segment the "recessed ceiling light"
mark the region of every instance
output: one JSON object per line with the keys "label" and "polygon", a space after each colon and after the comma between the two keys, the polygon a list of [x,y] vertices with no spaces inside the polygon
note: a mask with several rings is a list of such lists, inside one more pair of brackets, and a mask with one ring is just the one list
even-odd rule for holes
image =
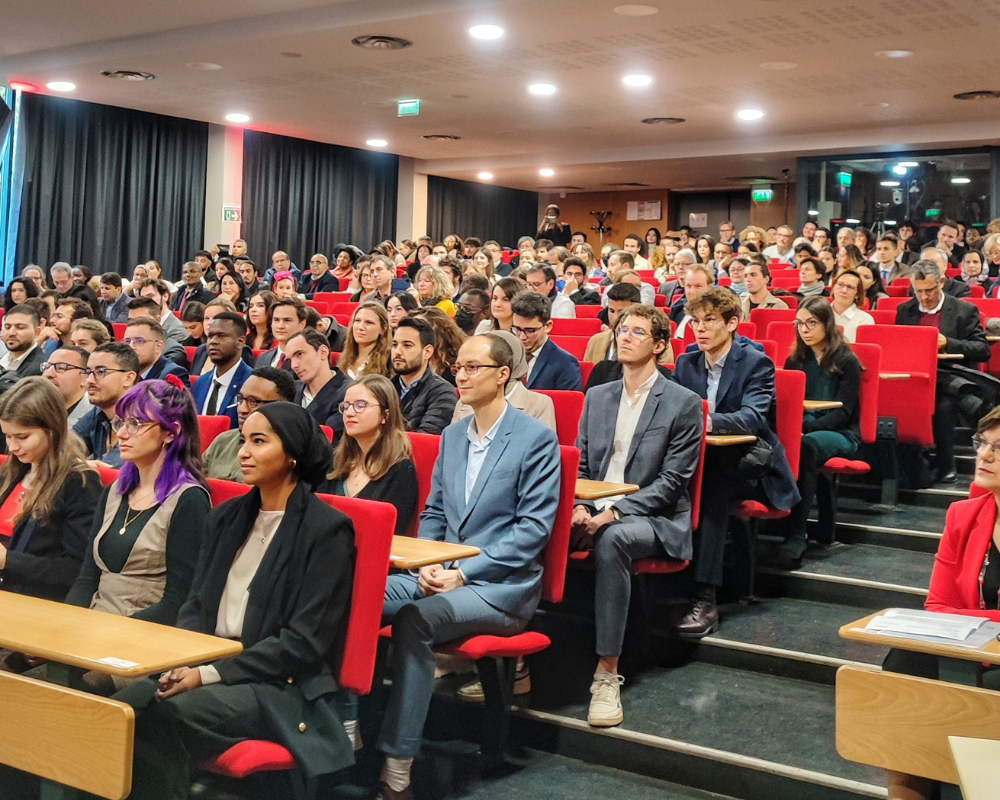
{"label": "recessed ceiling light", "polygon": [[548,168],[543,168],[539,170],[539,175],[543,177],[551,177],[555,175],[555,170]]}
{"label": "recessed ceiling light", "polygon": [[631,74],[623,77],[622,82],[624,85],[635,88],[648,86],[652,84],[653,80],[651,76],[643,74]]}
{"label": "recessed ceiling light", "polygon": [[477,174],[477,178],[481,180],[491,180],[495,177],[492,173],[485,171]]}
{"label": "recessed ceiling light", "polygon": [[302,58],[302,53],[295,52],[289,51],[281,52],[280,51],[279,55],[286,58]]}
{"label": "recessed ceiling light", "polygon": [[870,109],[881,109],[889,107],[889,103],[882,101],[868,101],[866,102],[861,102],[857,104],[859,108]]}
{"label": "recessed ceiling light", "polygon": [[46,84],[47,88],[52,91],[61,92],[73,92],[76,88],[76,84],[68,81],[53,81]]}
{"label": "recessed ceiling light", "polygon": [[354,45],[365,49],[380,50],[398,50],[407,48],[412,45],[412,41],[397,37],[381,35],[368,35],[353,38],[351,41]]}
{"label": "recessed ceiling light", "polygon": [[968,101],[985,100],[1000,99],[1000,91],[992,90],[978,90],[954,94],[953,99]]}
{"label": "recessed ceiling light", "polygon": [[906,167],[901,164],[897,164],[890,169],[895,175],[902,176],[906,175],[907,171],[907,167]]}
{"label": "recessed ceiling light", "polygon": [[457,135],[447,134],[424,134],[420,138],[430,141],[457,141],[461,139],[461,137]]}
{"label": "recessed ceiling light", "polygon": [[919,166],[919,163],[915,161],[902,161],[898,163],[900,167],[909,168],[915,168]]}
{"label": "recessed ceiling light", "polygon": [[856,225],[860,224],[860,220],[858,219],[852,218],[848,218],[844,221],[849,224]]}
{"label": "recessed ceiling light", "polygon": [[104,70],[100,74],[108,79],[135,82],[147,81],[155,79],[155,75],[145,72],[130,70]]}
{"label": "recessed ceiling light", "polygon": [[215,71],[223,69],[222,65],[216,63],[206,62],[188,62],[185,66],[191,69],[201,71]]}
{"label": "recessed ceiling light", "polygon": [[763,111],[756,109],[742,109],[737,112],[737,116],[740,120],[749,121],[754,121],[762,118],[766,115]]}
{"label": "recessed ceiling light", "polygon": [[501,38],[504,34],[504,29],[499,26],[491,24],[474,25],[469,30],[469,34],[474,38],[484,40],[493,40]]}
{"label": "recessed ceiling light", "polygon": [[809,209],[807,213],[810,216],[818,216],[819,214],[818,210]]}
{"label": "recessed ceiling light", "polygon": [[967,184],[971,183],[971,178],[967,177],[956,176],[951,178],[951,184]]}
{"label": "recessed ceiling light", "polygon": [[913,51],[898,49],[886,50],[878,51],[874,54],[879,58],[896,59],[906,58],[913,55]]}
{"label": "recessed ceiling light", "polygon": [[533,94],[542,96],[551,95],[557,91],[557,87],[551,84],[539,83],[529,85],[528,91]]}
{"label": "recessed ceiling light", "polygon": [[641,122],[648,125],[669,124],[680,124],[686,121],[684,118],[672,117],[650,117],[648,118],[644,118]]}
{"label": "recessed ceiling light", "polygon": [[380,148],[388,146],[387,140],[376,138],[366,139],[366,145],[371,147],[375,147]]}
{"label": "recessed ceiling light", "polygon": [[637,17],[651,16],[659,12],[659,8],[650,5],[638,4],[627,4],[613,8],[614,12],[622,16]]}
{"label": "recessed ceiling light", "polygon": [[772,62],[765,62],[758,65],[762,69],[776,71],[781,71],[794,69],[798,67],[798,63],[787,61],[776,61]]}
{"label": "recessed ceiling light", "polygon": [[225,116],[226,121],[238,124],[248,123],[250,120],[250,115],[243,113],[230,113]]}
{"label": "recessed ceiling light", "polygon": [[35,85],[27,82],[19,81],[10,81],[8,85],[12,90],[24,92],[36,92],[39,88]]}
{"label": "recessed ceiling light", "polygon": [[880,186],[887,187],[899,187],[901,182],[894,180],[884,180],[880,182]]}

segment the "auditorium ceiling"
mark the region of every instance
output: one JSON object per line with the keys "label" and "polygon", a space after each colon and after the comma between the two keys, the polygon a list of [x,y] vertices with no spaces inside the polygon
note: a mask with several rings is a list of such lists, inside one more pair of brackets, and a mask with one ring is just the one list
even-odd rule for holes
{"label": "auditorium ceiling", "polygon": [[[126,4],[104,0],[35,0],[9,4],[0,14],[0,77],[45,87],[51,81],[72,81],[73,98],[224,124],[226,113],[247,113],[251,128],[363,148],[367,139],[385,139],[389,151],[419,160],[422,171],[469,180],[488,170],[497,184],[541,191],[605,191],[637,183],[682,189],[740,185],[731,178],[781,177],[798,155],[990,144],[1000,142],[1000,99],[955,100],[955,93],[1000,89],[1000,0],[873,0],[832,4],[811,0],[641,0],[648,16],[620,14],[623,0],[343,0],[135,0]],[[402,50],[368,50],[352,45],[352,38],[368,35],[399,37],[413,42]],[[467,30],[484,22],[501,26],[505,35],[493,41],[474,40]],[[101,76],[108,70],[132,70],[155,74],[155,80],[131,82]],[[396,102],[419,97],[420,115],[398,118]],[[632,73],[652,76],[652,85],[629,89],[621,80]],[[555,95],[536,97],[526,87],[539,82],[556,86]],[[761,109],[765,117],[751,122],[736,118],[739,109]],[[643,124],[642,119],[681,118],[682,123]],[[441,141],[422,138],[442,134],[461,138]]]}

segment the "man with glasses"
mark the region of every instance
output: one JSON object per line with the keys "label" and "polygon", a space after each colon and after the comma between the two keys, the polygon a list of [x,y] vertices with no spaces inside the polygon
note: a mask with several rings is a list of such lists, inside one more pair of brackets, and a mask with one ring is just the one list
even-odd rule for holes
{"label": "man with glasses", "polygon": [[62,397],[68,416],[68,424],[70,429],[93,408],[88,398],[87,391],[89,374],[88,361],[90,355],[85,349],[69,345],[64,345],[52,353],[47,361],[41,365],[42,376],[56,387]]}
{"label": "man with glasses", "polygon": [[138,382],[144,380],[164,379],[168,374],[174,374],[186,384],[190,381],[187,370],[163,356],[164,342],[164,330],[153,317],[130,317],[122,342],[130,347],[136,352],[140,365]]}
{"label": "man with glasses", "polygon": [[245,318],[241,314],[230,312],[221,312],[213,318],[207,329],[206,351],[213,368],[198,378],[191,389],[196,411],[202,415],[223,415],[229,417],[232,426],[237,424],[237,414],[235,396],[253,369],[241,359],[247,331]]}
{"label": "man with glasses", "polygon": [[374,287],[372,291],[361,298],[361,302],[376,301],[385,306],[393,290],[393,281],[396,275],[396,267],[392,260],[382,254],[372,257],[370,264],[371,276]]}
{"label": "man with glasses", "polygon": [[351,382],[345,374],[338,369],[330,366],[330,350],[328,338],[315,329],[307,328],[291,337],[286,346],[292,371],[297,378],[294,402],[306,409],[319,424],[330,426],[338,437],[344,431],[344,425],[340,405]]}
{"label": "man with glasses", "polygon": [[329,272],[329,260],[322,252],[312,255],[309,262],[310,268],[309,273],[303,275],[299,290],[303,294],[310,299],[318,292],[339,292],[339,280]]}
{"label": "man with glasses", "polygon": [[794,263],[794,251],[793,247],[794,231],[789,225],[781,225],[776,230],[774,239],[775,243],[765,248],[762,254],[770,260],[777,260],[782,263],[790,264]]}
{"label": "man with glasses", "polygon": [[392,366],[395,373],[392,382],[400,397],[400,403],[407,430],[428,433],[439,434],[450,424],[457,402],[454,387],[444,378],[435,373],[430,364],[437,344],[435,330],[425,319],[402,317],[394,333],[392,349]]}
{"label": "man with glasses", "polygon": [[474,336],[461,345],[454,367],[460,399],[473,408],[474,414],[444,429],[425,510],[420,519],[418,537],[480,547],[480,555],[456,563],[423,567],[416,573],[392,574],[387,581],[383,617],[393,625],[391,665],[392,687],[377,747],[386,756],[376,797],[387,800],[413,797],[409,772],[420,745],[435,681],[434,645],[473,635],[510,636],[525,629],[541,598],[542,553],[554,524],[560,489],[560,449],[554,431],[508,404],[504,396],[514,358],[509,344],[498,336]]}
{"label": "man with glasses", "polygon": [[582,391],[582,375],[578,361],[574,356],[551,341],[547,335],[552,327],[550,301],[539,293],[528,291],[516,296],[511,304],[513,315],[511,332],[521,341],[525,348],[528,371],[526,385],[529,390],[561,390]]}
{"label": "man with glasses", "polygon": [[122,461],[115,434],[111,424],[116,415],[115,409],[119,400],[137,382],[139,370],[139,360],[132,348],[122,342],[108,342],[97,347],[88,360],[87,394],[93,409],[72,428],[83,439],[88,459],[101,462],[115,468],[120,468]]}
{"label": "man with glasses", "polygon": [[678,356],[673,379],[709,402],[708,434],[743,434],[755,436],[770,449],[770,464],[756,471],[742,459],[748,454],[747,446],[707,447],[703,481],[701,513],[695,548],[694,567],[695,590],[688,611],[676,627],[678,636],[697,640],[719,629],[716,590],[722,584],[724,547],[730,510],[735,502],[751,499],[766,502],[780,510],[789,510],[801,499],[782,445],[771,427],[775,398],[775,364],[762,352],[735,335],[740,319],[739,298],[726,288],[712,288],[688,304],[698,350]]}
{"label": "man with glasses", "polygon": [[731,252],[736,252],[737,247],[739,242],[736,236],[735,226],[731,221],[727,220],[720,224],[719,229],[719,242],[730,245]]}
{"label": "man with glasses", "polygon": [[563,268],[564,287],[561,294],[567,297],[576,305],[601,305],[601,299],[599,292],[589,288],[587,270],[583,260],[574,256],[565,260]]}
{"label": "man with glasses", "polygon": [[639,288],[629,283],[621,283],[611,286],[607,291],[607,329],[593,335],[588,342],[585,354],[584,361],[598,364],[606,360],[614,360],[616,352],[614,337],[614,330],[620,314],[633,305],[641,302],[641,296]]}
{"label": "man with glasses", "polygon": [[576,318],[575,304],[569,297],[557,291],[555,270],[550,265],[536,264],[528,269],[526,280],[530,290],[546,298],[550,301],[551,310],[550,315],[554,318]]}
{"label": "man with glasses", "polygon": [[[128,320],[144,317],[151,317],[159,323],[162,315],[162,310],[157,304],[156,300],[150,297],[140,297],[130,300],[128,307]],[[174,338],[167,337],[164,341],[163,356],[173,362],[186,369],[190,366],[185,348],[180,341]],[[165,318],[172,319],[185,330],[182,323],[168,311]]]}
{"label": "man with glasses", "polygon": [[253,370],[244,382],[240,392],[233,397],[237,413],[237,426],[218,435],[203,454],[204,471],[205,477],[244,482],[238,455],[241,445],[241,432],[246,419],[263,405],[278,401],[294,402],[295,392],[294,379],[289,372],[271,367],[262,367]]}
{"label": "man with glasses", "polygon": [[634,494],[613,496],[593,502],[577,502],[572,518],[576,545],[594,552],[596,566],[595,617],[598,664],[592,684],[588,723],[598,727],[614,726],[624,721],[619,689],[624,681],[618,670],[630,602],[632,561],[654,557],[688,560],[692,557],[691,502],[687,489],[698,462],[703,432],[702,402],[695,393],[672,382],[657,371],[657,360],[669,344],[670,322],[660,310],[636,304],[622,313],[616,333],[623,378],[591,389],[586,398],[577,441],[581,454],[578,478],[634,484],[641,488]]}

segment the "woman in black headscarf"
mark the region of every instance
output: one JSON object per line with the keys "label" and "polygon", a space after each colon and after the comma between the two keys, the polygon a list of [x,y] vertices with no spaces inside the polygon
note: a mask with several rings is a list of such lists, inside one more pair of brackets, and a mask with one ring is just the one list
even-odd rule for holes
{"label": "woman in black headscarf", "polygon": [[307,410],[285,401],[265,404],[245,420],[239,459],[245,482],[254,489],[215,508],[208,517],[208,532],[191,592],[177,619],[177,627],[239,640],[245,649],[238,655],[205,665],[178,668],[119,693],[118,698],[140,709],[136,729],[133,798],[187,799],[193,770],[205,759],[213,758],[241,740],[262,738],[277,741],[291,751],[308,781],[353,765],[352,747],[337,709],[337,663],[349,615],[354,559],[354,531],[349,518],[315,497],[310,489],[323,480],[332,463],[331,445]]}

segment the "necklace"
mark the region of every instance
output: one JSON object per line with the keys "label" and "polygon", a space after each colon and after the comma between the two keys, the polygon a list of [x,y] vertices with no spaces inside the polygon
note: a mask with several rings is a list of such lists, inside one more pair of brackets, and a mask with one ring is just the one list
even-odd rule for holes
{"label": "necklace", "polygon": [[136,521],[141,514],[145,509],[138,511],[130,520],[129,515],[131,508],[127,507],[124,523],[118,531],[119,535],[124,535],[129,525]]}

